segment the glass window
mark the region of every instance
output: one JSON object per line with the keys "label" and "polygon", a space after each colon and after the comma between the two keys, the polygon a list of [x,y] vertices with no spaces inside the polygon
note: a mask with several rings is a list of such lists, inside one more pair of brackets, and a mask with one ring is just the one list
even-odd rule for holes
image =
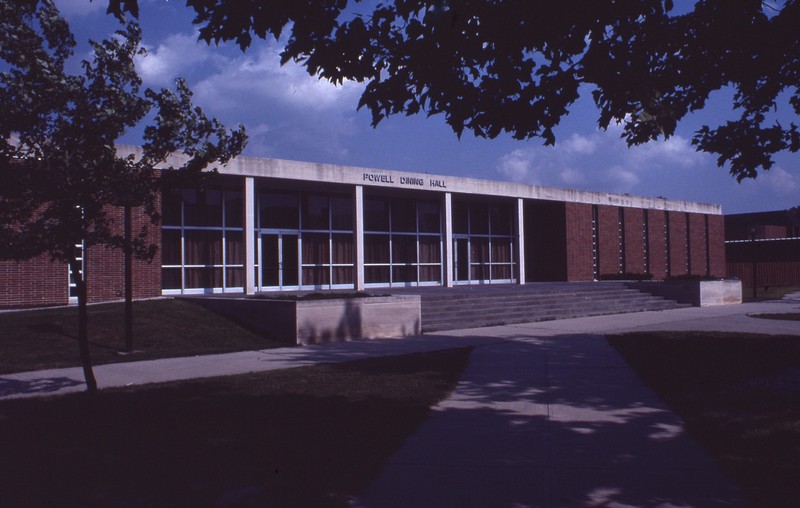
{"label": "glass window", "polygon": [[303,280],[302,284],[309,286],[321,286],[330,284],[329,277],[329,267],[325,266],[321,266],[317,267],[303,267]]}
{"label": "glass window", "polygon": [[403,263],[417,263],[416,242],[416,237],[409,235],[392,235],[392,264]]}
{"label": "glass window", "polygon": [[[327,234],[317,233],[307,233],[302,236],[302,263],[311,265],[330,264],[330,256],[329,239]],[[305,271],[305,267],[302,269]]]}
{"label": "glass window", "polygon": [[324,195],[308,194],[303,196],[302,217],[302,228],[305,230],[327,230],[330,228],[329,215],[329,201],[328,197]]}
{"label": "glass window", "polygon": [[224,194],[225,204],[225,223],[226,227],[232,227],[239,228],[243,227],[243,223],[244,207],[243,203],[242,192],[238,191],[228,191],[226,190]]}
{"label": "glass window", "polygon": [[417,228],[416,221],[415,203],[411,200],[393,199],[391,206],[391,219],[392,217],[391,228],[392,232],[415,232]]}
{"label": "glass window", "polygon": [[222,277],[222,268],[217,268],[204,267],[202,268],[185,268],[185,275],[186,279],[185,286],[187,288],[207,288],[222,287],[223,282]]}
{"label": "glass window", "polygon": [[469,209],[467,205],[463,203],[459,203],[453,202],[453,232],[457,234],[469,234]]}
{"label": "glass window", "polygon": [[440,282],[441,278],[441,269],[440,265],[424,265],[419,267],[419,274],[420,282]]}
{"label": "glass window", "polygon": [[[185,263],[188,265],[210,265],[222,263],[222,231],[216,230],[186,230],[184,243],[185,253]],[[193,287],[217,287],[215,286],[190,286]]]}
{"label": "glass window", "polygon": [[419,226],[419,232],[436,233],[440,232],[441,227],[439,203],[435,202],[418,202],[417,206]]}
{"label": "glass window", "polygon": [[298,196],[293,193],[264,192],[259,195],[260,219],[260,228],[285,229],[299,229],[299,223]]}
{"label": "glass window", "polygon": [[210,189],[202,192],[193,190],[188,190],[183,192],[184,204],[184,225],[198,227],[222,227],[222,191],[218,190]]}
{"label": "glass window", "polygon": [[389,232],[389,202],[388,198],[364,198],[364,227],[365,231]]}
{"label": "glass window", "polygon": [[394,265],[392,269],[392,281],[400,283],[413,283],[417,281],[417,270],[416,266],[398,266]]}
{"label": "glass window", "polygon": [[162,240],[161,247],[162,265],[179,265],[182,263],[181,248],[181,230],[162,229]]}
{"label": "glass window", "polygon": [[226,287],[231,288],[239,288],[244,286],[243,274],[244,270],[243,268],[226,268]]}
{"label": "glass window", "polygon": [[420,263],[441,263],[441,255],[440,240],[438,236],[419,236],[419,251]]}
{"label": "glass window", "polygon": [[332,258],[334,264],[354,264],[354,249],[353,234],[332,234]]}
{"label": "glass window", "polygon": [[351,266],[333,266],[333,284],[354,284],[354,268]]}
{"label": "glass window", "polygon": [[331,219],[331,228],[334,230],[353,231],[353,225],[354,201],[352,197],[339,195],[334,195],[330,197]]}
{"label": "glass window", "polygon": [[504,263],[511,263],[512,243],[510,238],[492,238],[492,262],[497,263],[503,262]]}
{"label": "glass window", "polygon": [[161,219],[162,225],[173,226],[182,226],[181,195],[179,192],[164,192],[162,195],[162,217]]}
{"label": "glass window", "polygon": [[491,231],[493,235],[512,235],[512,217],[511,208],[508,206],[492,206],[490,209]]}
{"label": "glass window", "polygon": [[390,257],[389,253],[390,239],[389,235],[384,235],[366,234],[364,235],[365,253],[364,251],[365,263],[369,264],[376,263],[390,263]]}
{"label": "glass window", "polygon": [[181,289],[182,285],[181,274],[181,268],[162,268],[162,289]]}
{"label": "glass window", "polygon": [[470,205],[470,234],[479,234],[484,235],[489,234],[489,214],[487,205],[480,203]]}
{"label": "glass window", "polygon": [[365,266],[365,283],[383,283],[388,284],[390,281],[390,270],[389,266]]}
{"label": "glass window", "polygon": [[226,263],[235,265],[240,264],[244,264],[244,242],[243,233],[239,231],[226,231]]}
{"label": "glass window", "polygon": [[478,238],[472,237],[470,243],[470,260],[472,264],[483,263],[489,263],[489,242],[487,238]]}

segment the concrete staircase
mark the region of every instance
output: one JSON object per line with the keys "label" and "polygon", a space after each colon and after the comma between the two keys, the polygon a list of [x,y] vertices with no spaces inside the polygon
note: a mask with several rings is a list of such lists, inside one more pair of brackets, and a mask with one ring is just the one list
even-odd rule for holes
{"label": "concrete staircase", "polygon": [[586,316],[671,309],[689,306],[633,289],[627,288],[623,282],[600,282],[596,283],[549,283],[518,285],[493,285],[450,288],[433,288],[429,291],[418,291],[421,297],[422,331],[426,332],[568,318]]}

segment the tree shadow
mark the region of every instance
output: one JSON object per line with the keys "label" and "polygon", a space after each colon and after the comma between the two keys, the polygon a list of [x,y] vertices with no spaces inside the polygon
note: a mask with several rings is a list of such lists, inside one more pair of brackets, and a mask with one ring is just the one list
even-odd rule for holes
{"label": "tree shadow", "polygon": [[0,377],[0,397],[19,396],[54,393],[66,388],[85,385],[82,381],[79,381],[65,377],[52,377],[27,380],[13,379],[5,377]]}

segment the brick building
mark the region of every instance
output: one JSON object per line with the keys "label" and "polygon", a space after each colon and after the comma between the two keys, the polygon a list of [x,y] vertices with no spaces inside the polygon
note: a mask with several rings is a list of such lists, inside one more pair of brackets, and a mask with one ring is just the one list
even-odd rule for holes
{"label": "brick building", "polygon": [[[203,192],[188,189],[162,198],[162,225],[150,231],[160,250],[152,263],[136,262],[134,297],[195,293],[276,291],[303,289],[359,289],[381,287],[572,281],[651,277],[656,280],[689,275],[721,277],[725,275],[724,223],[719,205],[444,176],[257,158],[239,157],[224,167]],[[63,304],[70,300],[68,268],[43,258],[20,263],[0,260],[0,307]],[[83,255],[91,302],[121,298],[123,288],[122,254],[94,247]]]}
{"label": "brick building", "polygon": [[739,278],[744,288],[787,286],[800,286],[800,207],[787,210],[725,215],[727,276]]}

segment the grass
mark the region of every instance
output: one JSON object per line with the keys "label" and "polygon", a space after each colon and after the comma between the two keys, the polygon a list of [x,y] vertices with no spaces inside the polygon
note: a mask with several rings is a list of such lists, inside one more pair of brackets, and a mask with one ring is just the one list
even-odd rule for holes
{"label": "grass", "polygon": [[749,314],[750,317],[765,319],[783,320],[796,321],[800,321],[800,313],[797,312],[793,313],[769,313],[753,314]]}
{"label": "grass", "polygon": [[298,368],[262,373],[101,392],[95,399],[82,395],[0,402],[0,506],[180,507],[227,506],[346,506],[349,498],[361,492],[378,473],[387,459],[424,420],[431,406],[449,395],[467,362],[471,349],[461,349]]}
{"label": "grass", "polygon": [[[187,300],[161,299],[134,302],[134,354],[121,356],[119,351],[124,349],[124,308],[122,302],[89,306],[89,335],[91,356],[94,363],[99,364],[170,357],[187,356],[269,348],[287,345],[269,340],[242,327],[236,323]],[[79,365],[77,338],[77,307],[0,313],[0,374]]]}
{"label": "grass", "polygon": [[726,474],[738,481],[752,505],[767,507],[797,506],[797,480],[800,476],[800,337],[712,332],[648,332],[627,334],[609,337],[611,343],[637,372],[686,422],[687,431],[706,447]]}

